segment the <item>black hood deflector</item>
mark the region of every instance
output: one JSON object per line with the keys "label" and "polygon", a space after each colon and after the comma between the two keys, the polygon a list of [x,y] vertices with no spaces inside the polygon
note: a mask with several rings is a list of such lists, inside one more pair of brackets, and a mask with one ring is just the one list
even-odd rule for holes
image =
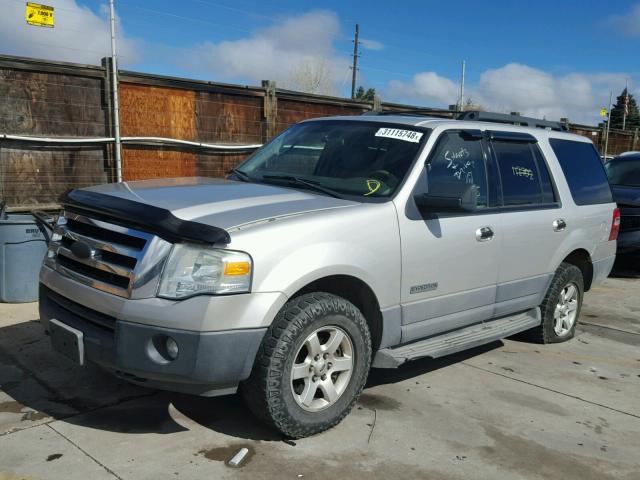
{"label": "black hood deflector", "polygon": [[62,197],[61,202],[72,210],[88,213],[130,226],[153,233],[171,242],[188,241],[207,244],[213,244],[220,243],[227,244],[231,241],[229,233],[224,229],[213,226],[177,218],[169,210],[111,195],[77,189],[73,189]]}

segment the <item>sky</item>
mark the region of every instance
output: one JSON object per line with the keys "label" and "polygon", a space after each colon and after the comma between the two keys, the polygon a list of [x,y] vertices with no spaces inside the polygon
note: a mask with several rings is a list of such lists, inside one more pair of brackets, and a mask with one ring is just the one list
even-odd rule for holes
{"label": "sky", "polygon": [[[262,79],[276,80],[281,88],[309,88],[339,96],[350,96],[354,25],[360,24],[358,85],[374,88],[384,101],[444,108],[459,101],[461,61],[466,60],[465,96],[490,111],[514,112],[551,119],[567,117],[575,123],[598,124],[600,108],[608,104],[610,90],[617,96],[628,81],[631,93],[640,96],[640,0],[470,1],[405,0],[401,1],[275,0],[115,0],[117,16],[117,49],[121,69],[223,82],[259,85]],[[108,8],[105,0],[41,0],[55,8],[56,28],[50,29],[26,25],[24,0],[0,0],[0,53],[99,65],[101,57],[110,55]]]}

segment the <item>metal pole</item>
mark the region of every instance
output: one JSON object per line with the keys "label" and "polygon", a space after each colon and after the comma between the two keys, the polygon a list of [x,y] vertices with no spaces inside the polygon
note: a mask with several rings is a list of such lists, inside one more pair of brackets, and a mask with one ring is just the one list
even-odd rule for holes
{"label": "metal pole", "polygon": [[114,2],[113,0],[109,0],[110,16],[111,44],[111,52],[112,58],[111,67],[113,98],[113,121],[115,144],[115,151],[116,173],[117,182],[122,182],[121,140],[120,135],[119,106],[118,83],[118,72],[116,52],[115,27],[115,15]]}
{"label": "metal pole", "polygon": [[606,131],[605,141],[604,156],[604,161],[606,164],[607,158],[608,146],[609,138],[610,122],[612,103],[612,92],[610,92],[610,97],[608,113]]}
{"label": "metal pole", "polygon": [[351,98],[354,99],[355,97],[356,82],[357,70],[358,48],[359,44],[359,24],[356,24],[355,27],[354,50],[353,57],[352,75],[352,79]]}
{"label": "metal pole", "polygon": [[466,64],[465,60],[462,61],[461,80],[460,101],[460,105],[459,110],[462,111],[464,110],[464,96],[465,74],[465,68]]}
{"label": "metal pole", "polygon": [[628,103],[628,79],[626,82],[625,90],[625,94],[623,112],[623,120],[622,129],[625,130],[626,128],[626,116],[628,106],[627,101]]}

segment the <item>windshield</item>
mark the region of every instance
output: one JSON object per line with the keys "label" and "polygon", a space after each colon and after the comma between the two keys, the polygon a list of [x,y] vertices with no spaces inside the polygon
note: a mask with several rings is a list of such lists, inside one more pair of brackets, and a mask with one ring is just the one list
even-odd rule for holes
{"label": "windshield", "polygon": [[606,163],[605,166],[609,180],[612,185],[616,185],[636,187],[640,187],[640,157],[630,159],[618,157]]}
{"label": "windshield", "polygon": [[[288,185],[304,188],[316,186],[339,195],[359,197],[363,200],[390,197],[403,181],[427,136],[427,130],[410,126],[385,124],[372,121],[324,120],[298,124],[279,135],[239,166],[239,176],[246,174],[245,179],[268,182],[285,181]],[[321,188],[315,190],[321,192]]]}

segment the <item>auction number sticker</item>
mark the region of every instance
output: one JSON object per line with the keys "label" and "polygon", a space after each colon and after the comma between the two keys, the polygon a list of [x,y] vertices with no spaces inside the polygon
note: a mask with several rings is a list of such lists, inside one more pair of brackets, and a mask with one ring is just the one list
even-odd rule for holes
{"label": "auction number sticker", "polygon": [[397,139],[414,143],[418,143],[423,135],[423,133],[419,132],[401,129],[389,128],[380,128],[375,135],[377,137],[390,138]]}

